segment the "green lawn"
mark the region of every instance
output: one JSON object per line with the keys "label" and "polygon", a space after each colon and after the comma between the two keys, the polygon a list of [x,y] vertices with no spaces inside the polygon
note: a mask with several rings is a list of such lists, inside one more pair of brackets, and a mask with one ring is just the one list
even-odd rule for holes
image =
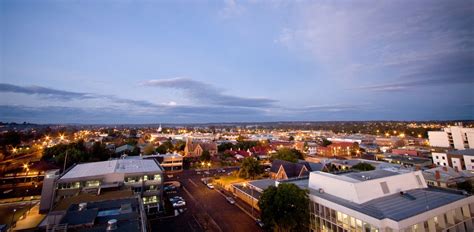
{"label": "green lawn", "polygon": [[215,179],[214,182],[218,183],[223,186],[225,186],[226,189],[230,187],[231,184],[236,183],[248,181],[244,179],[236,176],[230,175],[232,176],[222,176],[218,179]]}

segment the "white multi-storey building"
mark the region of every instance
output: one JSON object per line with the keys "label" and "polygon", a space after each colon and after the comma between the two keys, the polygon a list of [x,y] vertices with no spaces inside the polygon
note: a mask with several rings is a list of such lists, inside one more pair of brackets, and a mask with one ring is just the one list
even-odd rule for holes
{"label": "white multi-storey building", "polygon": [[440,189],[428,187],[425,181],[421,171],[409,172],[397,172],[385,170],[372,171],[337,175],[321,172],[311,172],[308,184],[311,217],[310,222],[310,231],[337,231],[384,232],[419,232],[458,231],[465,232],[474,230],[473,224],[474,208],[474,197]]}
{"label": "white multi-storey building", "polygon": [[432,147],[453,148],[461,150],[465,149],[474,148],[474,128],[465,128],[461,126],[453,126],[442,129],[444,131],[428,131],[429,142]]}
{"label": "white multi-storey building", "polygon": [[102,192],[130,190],[136,195],[141,197],[147,211],[158,208],[162,200],[163,169],[154,159],[119,159],[114,160],[79,164],[75,165],[65,172],[60,175],[57,171],[47,173],[43,186],[40,207],[40,211],[48,211],[58,202],[62,199],[73,197],[83,194],[88,194],[92,196],[100,196]]}
{"label": "white multi-storey building", "polygon": [[467,149],[465,150],[460,150],[444,152],[433,152],[432,155],[433,163],[439,166],[450,167],[455,169],[459,171],[462,170],[474,170],[474,149]]}

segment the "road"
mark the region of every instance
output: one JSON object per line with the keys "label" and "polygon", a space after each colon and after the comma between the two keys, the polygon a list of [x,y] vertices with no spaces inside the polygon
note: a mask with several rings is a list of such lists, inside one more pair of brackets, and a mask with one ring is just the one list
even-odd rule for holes
{"label": "road", "polygon": [[[196,171],[186,170],[181,173],[174,174],[172,178],[167,178],[167,180],[179,180],[183,185],[180,189],[177,195],[181,196],[185,199],[187,211],[184,213],[175,217],[159,220],[150,219],[152,230],[175,231],[261,231],[252,218],[241,210],[238,206],[228,203],[223,194],[219,193],[217,189],[209,189],[206,185],[201,182],[202,175],[197,175]],[[210,170],[211,177],[217,170]],[[237,168],[229,168],[228,172]]]}

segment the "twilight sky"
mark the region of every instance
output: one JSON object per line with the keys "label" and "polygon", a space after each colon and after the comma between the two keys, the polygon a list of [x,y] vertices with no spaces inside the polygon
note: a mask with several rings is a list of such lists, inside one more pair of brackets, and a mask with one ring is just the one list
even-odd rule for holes
{"label": "twilight sky", "polygon": [[47,123],[166,123],[262,121],[291,120],[399,120],[474,119],[474,1],[294,1],[177,1],[69,1],[1,0],[0,5],[0,121]]}

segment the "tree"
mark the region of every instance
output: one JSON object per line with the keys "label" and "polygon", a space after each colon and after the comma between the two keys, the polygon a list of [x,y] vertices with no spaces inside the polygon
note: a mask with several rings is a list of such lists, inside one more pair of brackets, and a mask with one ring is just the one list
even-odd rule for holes
{"label": "tree", "polygon": [[276,159],[284,160],[295,163],[299,160],[297,159],[304,159],[304,155],[299,151],[297,149],[283,148],[282,148],[277,151],[277,153],[271,158]]}
{"label": "tree", "polygon": [[21,134],[15,131],[9,131],[3,135],[0,141],[1,141],[0,145],[7,146],[5,145],[10,145],[14,147],[18,146],[21,142]]}
{"label": "tree", "polygon": [[263,171],[263,169],[259,162],[260,161],[258,161],[252,157],[248,157],[243,160],[239,171],[239,175],[240,177],[248,179],[249,178],[254,179],[256,175],[261,174]]}
{"label": "tree", "polygon": [[234,147],[232,143],[226,142],[227,143],[223,143],[219,145],[218,146],[218,150],[219,152],[223,152],[227,150],[229,150]]}
{"label": "tree", "polygon": [[144,149],[143,154],[145,155],[149,155],[153,154],[154,150],[155,150],[153,144],[149,144],[145,146]]}
{"label": "tree", "polygon": [[473,189],[474,190],[472,185],[470,181],[465,181],[463,182],[457,183],[457,187],[458,189],[467,191],[469,193],[473,193]]}
{"label": "tree", "polygon": [[209,161],[211,160],[211,156],[209,152],[210,151],[204,150],[201,155],[200,158],[201,161]]}
{"label": "tree", "polygon": [[310,217],[309,212],[309,199],[307,190],[300,189],[296,185],[289,183],[280,183],[278,187],[272,186],[264,190],[259,200],[258,205],[261,211],[261,217],[262,221],[268,229],[276,231],[307,231]]}
{"label": "tree", "polygon": [[134,149],[128,154],[131,156],[135,156],[140,155],[140,148],[136,147],[132,148]]}
{"label": "tree", "polygon": [[326,147],[332,144],[333,143],[325,138],[322,138],[322,146],[325,147]]}
{"label": "tree", "polygon": [[100,161],[108,160],[111,157],[112,153],[111,151],[105,148],[105,145],[99,142],[95,142],[92,147],[91,151],[90,152],[90,156],[91,160],[95,160]]}
{"label": "tree", "polygon": [[161,144],[163,145],[158,146],[155,151],[159,154],[165,154],[167,153],[167,149],[165,145]]}
{"label": "tree", "polygon": [[352,165],[352,169],[358,170],[361,171],[368,171],[373,170],[376,168],[370,164],[366,163],[362,163],[362,162],[357,164],[353,166]]}
{"label": "tree", "polygon": [[171,139],[167,139],[169,140],[164,141],[161,145],[165,147],[166,148],[166,152],[164,153],[171,151],[175,150],[174,149],[174,147],[171,141]]}
{"label": "tree", "polygon": [[183,151],[184,151],[186,144],[186,142],[181,140],[178,140],[174,146],[174,150],[178,152]]}
{"label": "tree", "polygon": [[359,151],[360,153],[360,148],[358,143],[356,142],[355,142],[351,145],[350,150],[352,156],[358,155],[357,151],[358,152]]}

